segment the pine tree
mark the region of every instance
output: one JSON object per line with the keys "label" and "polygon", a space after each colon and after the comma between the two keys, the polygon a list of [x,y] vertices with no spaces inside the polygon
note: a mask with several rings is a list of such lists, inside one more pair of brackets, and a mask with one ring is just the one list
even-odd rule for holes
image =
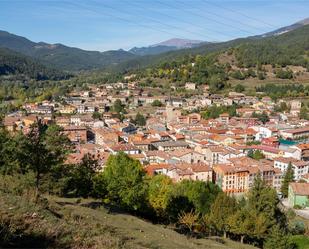
{"label": "pine tree", "polygon": [[288,195],[288,190],[290,181],[291,182],[293,182],[294,178],[294,173],[291,162],[290,162],[286,171],[284,175],[284,178],[282,183],[281,190],[283,197],[285,197],[285,199]]}
{"label": "pine tree", "polygon": [[229,196],[224,193],[219,193],[216,199],[212,205],[211,208],[209,215],[207,215],[206,219],[210,224],[213,228],[214,227],[217,232],[222,234],[222,232],[225,238],[228,231],[228,220],[229,216],[233,215],[237,210],[237,204],[235,198]]}
{"label": "pine tree", "polygon": [[281,249],[291,249],[295,248],[295,246],[290,240],[288,235],[277,225],[273,227],[270,234],[264,244],[264,249],[274,249],[272,248]]}

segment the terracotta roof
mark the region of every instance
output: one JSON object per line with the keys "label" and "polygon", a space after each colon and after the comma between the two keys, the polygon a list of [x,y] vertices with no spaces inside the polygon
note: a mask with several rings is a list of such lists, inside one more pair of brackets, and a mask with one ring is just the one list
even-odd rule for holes
{"label": "terracotta roof", "polygon": [[309,126],[305,126],[307,127],[303,127],[295,129],[286,130],[283,132],[294,134],[306,132],[309,132]]}
{"label": "terracotta roof", "polygon": [[293,190],[293,191],[296,195],[309,196],[309,183],[296,183],[292,182],[294,183],[290,183],[290,185]]}

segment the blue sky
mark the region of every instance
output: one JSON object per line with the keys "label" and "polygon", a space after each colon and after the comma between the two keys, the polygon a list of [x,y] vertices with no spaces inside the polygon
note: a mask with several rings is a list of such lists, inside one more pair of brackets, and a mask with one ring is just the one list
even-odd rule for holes
{"label": "blue sky", "polygon": [[126,49],[136,46],[145,46],[176,37],[181,38],[196,39],[210,41],[223,41],[235,38],[264,33],[309,17],[309,0],[181,0],[67,0],[63,1],[53,0],[0,0],[0,29],[26,37],[36,42],[41,41],[52,43],[60,43],[85,49],[102,51],[121,48]]}

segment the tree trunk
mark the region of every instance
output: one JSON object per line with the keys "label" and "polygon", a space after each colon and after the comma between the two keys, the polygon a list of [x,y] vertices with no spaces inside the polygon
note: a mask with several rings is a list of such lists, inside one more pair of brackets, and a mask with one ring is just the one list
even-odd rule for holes
{"label": "tree trunk", "polygon": [[244,242],[244,237],[246,236],[242,235],[241,236],[241,244],[245,243]]}
{"label": "tree trunk", "polygon": [[224,231],[224,235],[223,235],[225,239],[227,238],[227,234],[226,231]]}

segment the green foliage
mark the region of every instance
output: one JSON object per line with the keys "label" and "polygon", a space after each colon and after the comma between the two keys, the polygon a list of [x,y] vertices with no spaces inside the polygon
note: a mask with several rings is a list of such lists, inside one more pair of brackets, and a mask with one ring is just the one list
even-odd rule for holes
{"label": "green foliage", "polygon": [[309,120],[308,109],[305,105],[302,105],[301,110],[300,108],[299,118],[302,119]]}
{"label": "green foliage", "polygon": [[139,161],[133,159],[124,153],[120,153],[116,155],[111,155],[108,159],[106,166],[103,173],[106,184],[108,194],[108,198],[113,202],[117,204],[126,209],[133,211],[139,210],[140,212],[145,207],[147,191],[147,186],[144,180],[145,176],[145,172],[142,167]]}
{"label": "green foliage", "polygon": [[5,75],[19,75],[25,77],[25,79],[30,78],[28,79],[43,80],[60,80],[65,79],[71,76],[62,72],[58,70],[43,65],[37,62],[29,57],[19,54],[10,50],[1,48],[0,51],[0,76]]}
{"label": "green foliage", "polygon": [[220,191],[221,191],[218,186],[210,182],[196,181],[192,181],[184,180],[174,186],[173,194],[176,196],[182,196],[187,197],[189,201],[193,204],[196,211],[202,215],[204,215],[210,211],[210,207],[213,202]]}
{"label": "green foliage", "polygon": [[94,185],[95,181],[96,173],[99,168],[98,161],[94,159],[87,153],[83,158],[81,163],[74,165],[70,165],[69,173],[66,176],[66,184],[63,188],[62,192],[65,196],[78,197],[85,197],[94,196],[95,187],[97,191],[100,188],[103,194],[104,190],[102,187],[102,182],[96,181],[96,185]]}
{"label": "green foliage", "polygon": [[309,86],[306,86],[302,84],[268,84],[270,83],[266,84],[256,87],[256,91],[259,92],[263,92],[268,96],[269,96],[273,99],[280,99],[285,97],[289,97],[308,96],[309,94]]}
{"label": "green foliage", "polygon": [[120,99],[116,99],[113,105],[112,110],[117,113],[120,114],[120,113],[124,113],[125,111],[125,110]]}
{"label": "green foliage", "polygon": [[264,154],[259,150],[254,150],[256,151],[250,150],[249,149],[248,156],[249,157],[250,157],[256,160],[260,160],[265,158]]}
{"label": "green foliage", "polygon": [[146,118],[143,116],[145,115],[143,115],[138,112],[136,115],[134,122],[136,125],[141,126],[145,126],[146,124]]}
{"label": "green foliage", "polygon": [[214,105],[206,108],[206,110],[201,111],[201,115],[203,119],[211,119],[218,118],[220,114],[227,113],[228,113],[230,117],[232,117],[236,116],[236,105],[228,106],[218,106]]}
{"label": "green foliage", "polygon": [[276,73],[276,77],[280,78],[281,79],[292,79],[293,77],[293,72],[290,70],[277,69],[275,73]]}
{"label": "green foliage", "polygon": [[102,117],[101,113],[97,112],[94,112],[92,115],[93,118],[96,119],[101,119]]}
{"label": "green foliage", "polygon": [[238,83],[235,87],[235,91],[240,93],[245,91],[245,87],[243,85],[239,84]]}
{"label": "green foliage", "polygon": [[264,124],[268,122],[269,121],[269,117],[266,112],[259,113],[253,112],[252,114],[252,118],[256,118]]}
{"label": "green foliage", "polygon": [[284,175],[284,176],[281,187],[281,192],[284,198],[285,196],[285,199],[288,195],[289,183],[292,182],[293,182],[294,178],[294,173],[291,162],[290,162],[286,171]]}
{"label": "green foliage", "polygon": [[226,238],[226,232],[230,231],[229,230],[229,227],[228,218],[232,215],[238,210],[238,206],[236,201],[235,198],[228,196],[224,193],[219,193],[216,198],[214,202],[211,206],[210,213],[206,216],[206,220],[208,224],[216,230],[219,234],[223,232]]}
{"label": "green foliage", "polygon": [[2,155],[1,159],[3,164],[0,171],[5,174],[22,173],[24,174],[32,171],[35,175],[35,184],[38,194],[41,189],[42,185],[47,184],[43,182],[46,181],[51,182],[56,171],[58,166],[64,162],[66,153],[70,150],[70,142],[65,136],[61,134],[61,129],[57,126],[50,126],[48,128],[40,123],[36,123],[31,128],[28,134],[24,135],[22,133],[18,134],[13,137],[10,136],[3,131],[1,138],[0,144]]}
{"label": "green foliage", "polygon": [[282,249],[292,249],[296,248],[295,244],[291,241],[290,236],[289,236],[277,225],[275,225],[272,229],[270,234],[266,240],[264,244],[264,249],[271,249],[275,248]]}
{"label": "green foliage", "polygon": [[235,79],[242,80],[246,79],[245,78],[245,76],[241,71],[237,70],[233,72],[229,75]]}
{"label": "green foliage", "polygon": [[32,42],[25,38],[11,34],[2,30],[0,33],[0,47],[5,47],[36,59],[47,65],[53,65],[64,70],[76,71],[83,70],[89,70],[97,68],[101,68],[130,59],[136,58],[137,56],[127,51],[119,50],[102,52],[94,51],[88,51],[76,48],[65,46],[61,44],[46,44]]}
{"label": "green foliage", "polygon": [[262,65],[269,64],[275,64],[284,67],[287,65],[300,65],[306,67],[308,61],[303,57],[308,49],[308,26],[303,27],[279,36],[275,36],[263,39],[259,39],[239,45],[235,51],[235,55],[237,59],[240,63],[246,67],[254,67],[261,63]]}
{"label": "green foliage", "polygon": [[278,207],[279,200],[276,191],[272,188],[266,185],[266,184],[258,174],[255,179],[252,187],[249,192],[248,197],[248,206],[249,210],[256,212],[258,214],[262,213],[266,218],[266,224],[268,229],[272,227],[275,224],[279,225],[283,227],[286,225],[286,218],[284,214]]}
{"label": "green foliage", "polygon": [[160,217],[166,217],[166,211],[170,195],[172,191],[173,185],[173,184],[170,178],[166,176],[162,175],[157,175],[153,177],[152,177],[149,182],[148,195],[148,200],[150,205],[154,210],[157,216]]}
{"label": "green foliage", "polygon": [[154,100],[151,105],[155,107],[162,107],[163,106],[162,102],[158,100]]}
{"label": "green foliage", "polygon": [[309,248],[309,240],[308,236],[304,235],[293,235],[295,236],[290,236],[290,238],[291,242],[295,244],[297,249],[305,249]]}

